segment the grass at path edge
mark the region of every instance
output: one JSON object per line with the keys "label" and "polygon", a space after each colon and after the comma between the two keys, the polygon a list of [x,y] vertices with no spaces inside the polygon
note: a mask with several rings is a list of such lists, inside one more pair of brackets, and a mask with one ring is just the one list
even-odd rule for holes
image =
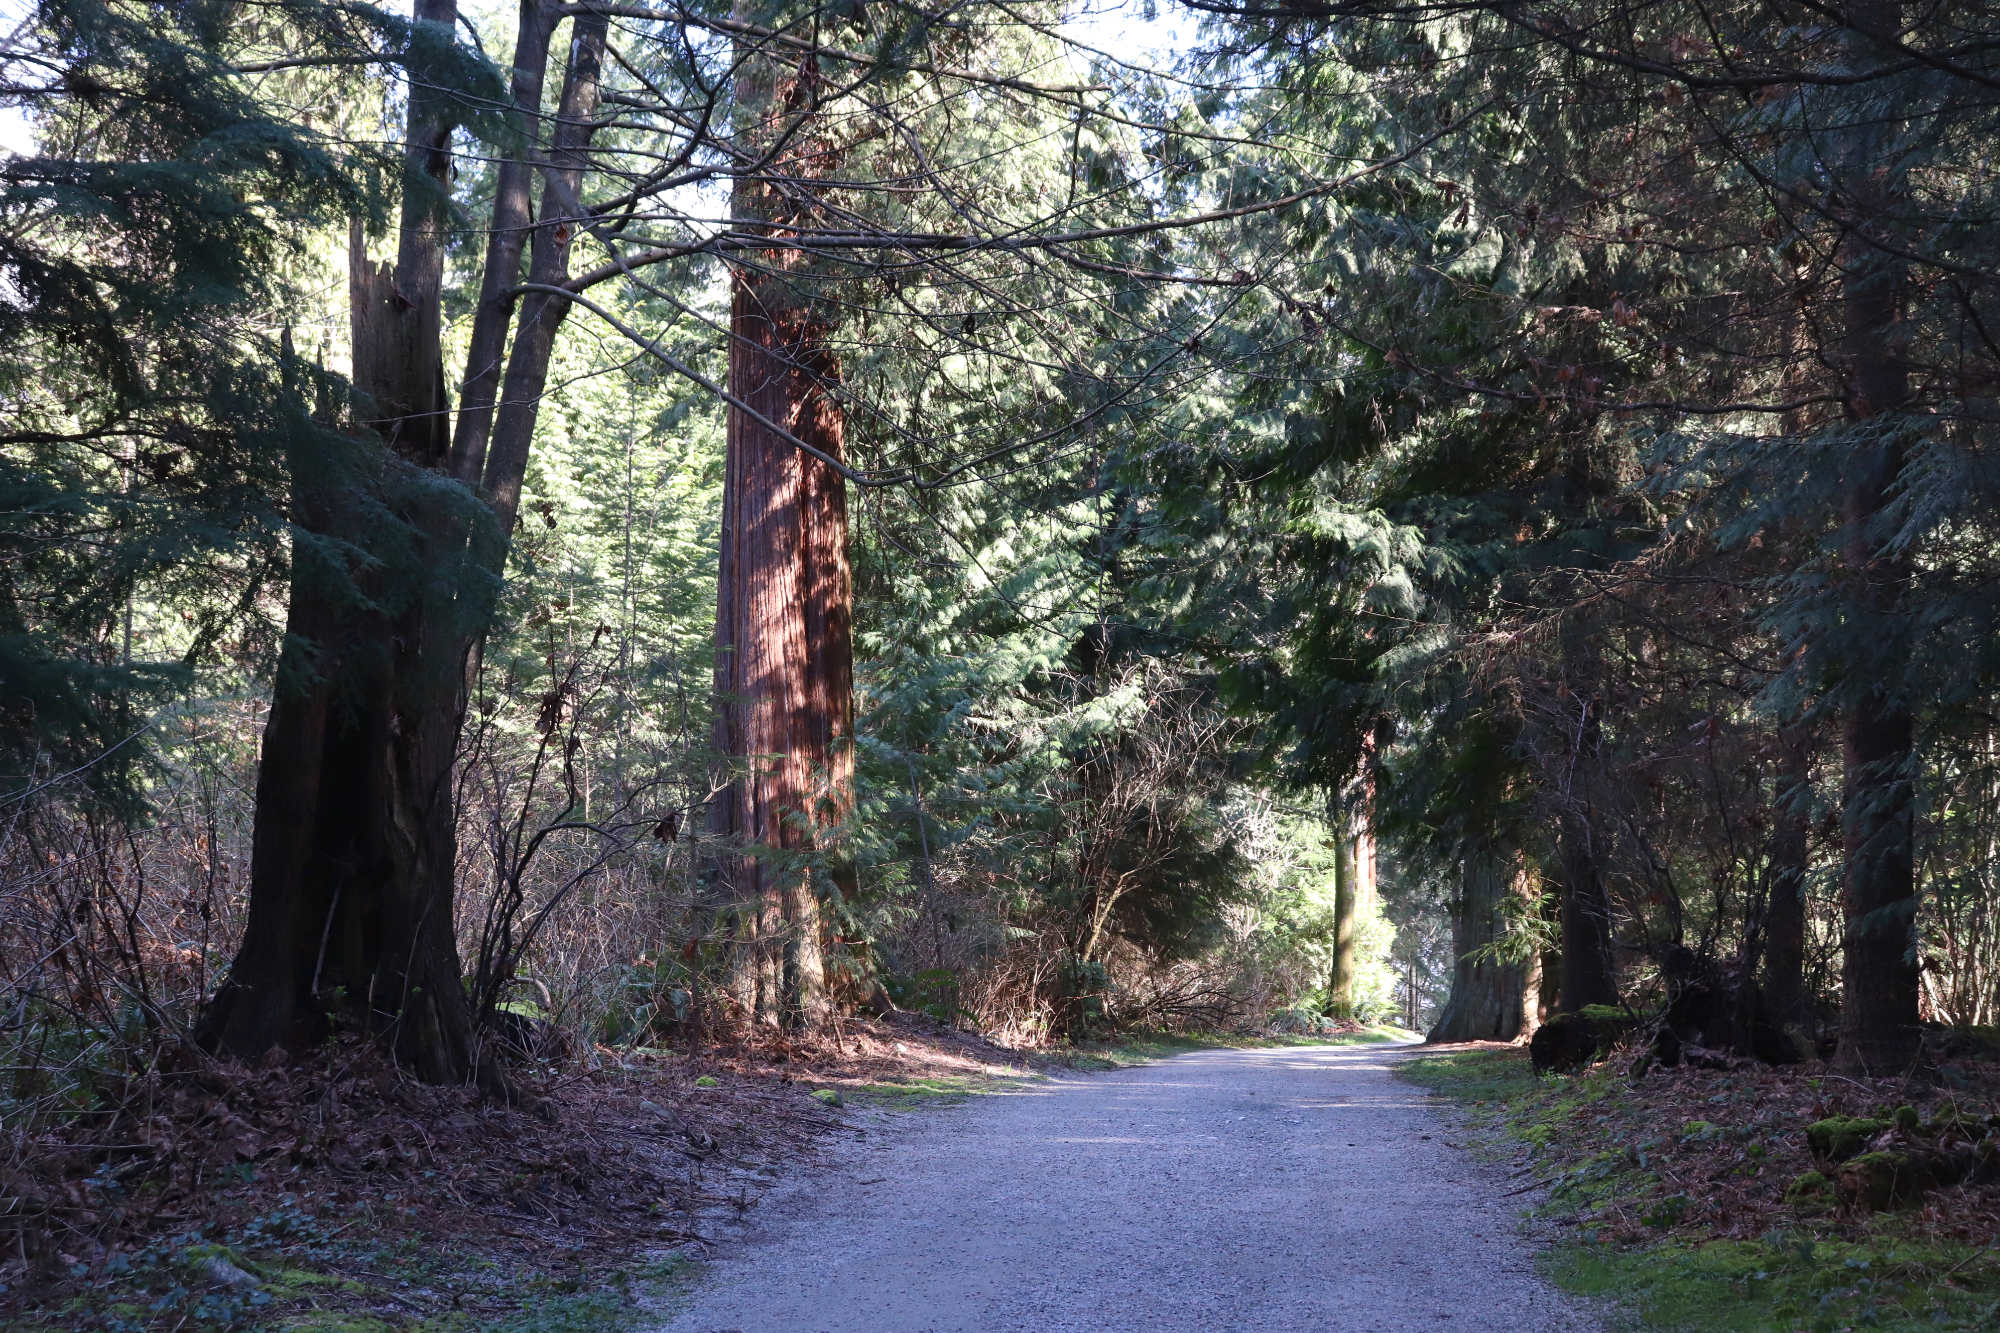
{"label": "grass at path edge", "polygon": [[[1531,1071],[1524,1048],[1445,1052],[1401,1062],[1394,1075],[1457,1103],[1491,1148],[1534,1155],[1536,1173],[1555,1182],[1536,1214],[1575,1232],[1546,1251],[1540,1265],[1549,1278],[1571,1293],[1618,1305],[1612,1327],[1725,1333],[1788,1330],[1828,1333],[1859,1327],[1913,1333],[1923,1330],[1989,1330],[2000,1326],[2000,1262],[1990,1250],[1898,1235],[1896,1214],[1878,1214],[1858,1236],[1838,1237],[1809,1217],[1746,1241],[1670,1231],[1674,1196],[1647,1168],[1645,1153],[1592,1154],[1565,1130],[1580,1113],[1617,1113],[1623,1084],[1607,1067],[1569,1077],[1538,1077]],[[1605,1200],[1649,1199],[1660,1205],[1660,1239],[1623,1245],[1597,1237],[1592,1218]]]}

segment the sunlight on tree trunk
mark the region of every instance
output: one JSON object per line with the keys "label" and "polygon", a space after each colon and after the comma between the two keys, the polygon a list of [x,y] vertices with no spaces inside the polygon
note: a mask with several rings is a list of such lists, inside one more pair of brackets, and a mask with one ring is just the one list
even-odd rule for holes
{"label": "sunlight on tree trunk", "polygon": [[[845,481],[833,467],[801,450],[770,423],[836,460],[844,454],[844,418],[836,396],[839,374],[799,251],[781,243],[803,207],[765,182],[745,178],[735,186],[734,216],[762,223],[776,244],[741,264],[733,274],[726,463],[716,638],[716,749],[732,769],[711,810],[712,830],[726,841],[717,888],[739,923],[738,999],[758,1023],[822,1026],[834,1012],[827,958],[829,932],[819,879],[844,892],[848,876],[832,843],[852,806],[852,587],[848,564]],[[737,86],[754,145],[777,145],[783,129],[810,115],[819,77],[811,62],[787,70],[769,53],[752,52],[740,64]],[[812,151],[795,141],[786,152]]]}
{"label": "sunlight on tree trunk", "polygon": [[1334,822],[1335,853],[1334,860],[1335,895],[1334,950],[1327,985],[1331,1013],[1338,1018],[1352,1017],[1355,1008],[1356,930],[1359,901],[1359,870],[1356,839],[1352,830],[1351,817],[1346,811],[1337,811]]}
{"label": "sunlight on tree trunk", "polygon": [[1455,962],[1449,999],[1426,1038],[1430,1042],[1510,1041],[1533,1032],[1539,978],[1531,974],[1530,961],[1508,956],[1501,945],[1505,932],[1504,896],[1527,894],[1529,872],[1525,859],[1480,839],[1468,840],[1462,855],[1460,892],[1452,904],[1452,948]]}

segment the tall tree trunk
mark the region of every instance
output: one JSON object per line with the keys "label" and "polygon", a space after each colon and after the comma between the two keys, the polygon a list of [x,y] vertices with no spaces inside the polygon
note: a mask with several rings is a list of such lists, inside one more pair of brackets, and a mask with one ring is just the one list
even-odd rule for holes
{"label": "tall tree trunk", "polygon": [[1803,1028],[1808,1016],[1804,985],[1804,970],[1807,935],[1807,888],[1810,811],[1810,728],[1794,721],[1780,726],[1778,734],[1779,765],[1775,780],[1774,820],[1768,849],[1767,900],[1764,926],[1765,936],[1764,996],[1771,1018],[1784,1028]]}
{"label": "tall tree trunk", "polygon": [[1358,920],[1370,920],[1375,913],[1379,897],[1379,859],[1374,827],[1376,820],[1376,801],[1382,754],[1391,737],[1389,719],[1383,719],[1370,729],[1363,742],[1361,763],[1356,785],[1353,832],[1356,870],[1356,914]]}
{"label": "tall tree trunk", "polygon": [[1332,802],[1335,828],[1335,951],[1327,987],[1336,1017],[1353,1017],[1358,1000],[1355,991],[1357,971],[1356,949],[1359,924],[1374,917],[1378,890],[1378,858],[1373,826],[1380,753],[1390,739],[1389,721],[1385,718],[1370,728],[1362,742],[1360,763],[1354,778]]}
{"label": "tall tree trunk", "polygon": [[512,73],[509,125],[515,137],[513,149],[496,167],[494,204],[471,335],[452,452],[452,474],[467,486],[482,484],[487,448],[492,433],[497,395],[506,369],[506,339],[518,300],[517,280],[523,255],[535,226],[532,197],[535,172],[535,148],[543,102],[543,80],[557,17],[554,0],[520,0]]}
{"label": "tall tree trunk", "polygon": [[[444,204],[449,186],[451,114],[434,76],[412,62],[398,252],[393,267],[368,261],[357,225],[349,241],[354,384],[365,399],[364,419],[391,451],[377,466],[351,460],[347,470],[302,456],[294,460],[295,505],[300,528],[320,539],[295,542],[287,636],[264,738],[253,832],[250,921],[227,982],[204,1013],[200,1036],[215,1050],[249,1058],[275,1044],[314,1039],[330,1012],[391,1033],[395,1051],[428,1080],[462,1079],[477,1066],[453,927],[456,828],[451,779],[463,693],[449,621],[452,573],[423,549],[439,523],[408,476],[446,460],[449,422],[440,345]],[[456,20],[455,0],[418,0],[414,18],[449,33]],[[395,512],[391,533],[361,500],[370,488]],[[349,562],[342,547],[376,557]]]}
{"label": "tall tree trunk", "polygon": [[[522,297],[500,398],[492,419],[488,450],[476,422],[454,441],[454,455],[466,466],[484,451],[481,488],[497,522],[492,527],[504,543],[514,524],[557,334],[574,305],[560,290],[569,276],[569,257],[575,236],[591,221],[579,198],[599,104],[608,21],[603,13],[585,10],[573,20],[569,58],[548,154],[539,217],[533,228],[529,251],[528,288]],[[481,553],[488,572],[497,577],[504,563],[504,544],[501,550]],[[483,363],[472,362],[467,375],[483,371]],[[504,262],[519,263],[518,245]]]}
{"label": "tall tree trunk", "polygon": [[[1894,342],[1908,282],[1904,262],[1875,244],[1868,234],[1893,209],[1879,153],[1885,134],[1881,111],[1871,102],[1853,104],[1852,113],[1866,122],[1847,131],[1846,187],[1854,213],[1842,251],[1843,359],[1849,428],[1890,417],[1879,431],[1858,431],[1842,477],[1845,632],[1866,642],[1864,680],[1849,679],[1843,734],[1844,957],[1839,1062],[1845,1068],[1885,1075],[1907,1068],[1917,1052],[1919,979],[1914,934],[1916,907],[1911,789],[1914,729],[1911,712],[1896,692],[1899,662],[1880,648],[1900,641],[1907,632],[1895,615],[1912,570],[1907,556],[1885,552],[1886,535],[1877,529],[1903,466],[1904,449],[1895,417],[1909,398],[1908,371]],[[1851,65],[1860,70],[1888,59],[1900,21],[1900,6],[1874,0],[1849,9]],[[1861,650],[1847,650],[1849,663],[1864,661]]]}
{"label": "tall tree trunk", "polygon": [[1337,802],[1335,818],[1335,928],[1334,951],[1328,981],[1331,1012],[1337,1018],[1352,1018],[1355,1006],[1355,936],[1359,894],[1357,846],[1351,829],[1352,815]]}
{"label": "tall tree trunk", "polygon": [[1454,972],[1448,1001],[1426,1038],[1429,1042],[1510,1041],[1533,1030],[1537,1000],[1527,961],[1504,961],[1490,952],[1505,932],[1504,896],[1521,893],[1526,864],[1516,855],[1509,855],[1482,839],[1472,839],[1462,851],[1460,892],[1452,907]]}
{"label": "tall tree trunk", "polygon": [[[457,816],[453,776],[466,699],[466,663],[487,629],[555,329],[569,303],[551,300],[518,339],[508,366],[509,397],[493,412],[491,360],[512,318],[512,299],[483,299],[475,318],[468,383],[487,382],[477,416],[453,438],[442,363],[443,212],[449,190],[451,117],[437,72],[413,66],[397,259],[392,267],[368,261],[358,225],[349,236],[354,385],[368,404],[361,419],[389,448],[379,456],[359,440],[344,468],[301,455],[292,467],[298,527],[318,540],[295,541],[287,636],[264,740],[254,829],[250,922],[228,981],[204,1013],[200,1035],[211,1048],[244,1057],[317,1036],[331,1013],[392,1034],[396,1053],[432,1082],[477,1074],[497,1091],[505,1086],[480,1058],[453,926]],[[595,111],[606,20],[587,11],[577,18],[551,165],[549,196],[573,200]],[[518,123],[538,124],[550,14],[525,3],[514,82]],[[504,169],[490,255],[509,288],[518,262],[526,177],[517,162]],[[530,278],[560,282],[568,232],[543,220]],[[438,475],[476,484],[493,499],[488,513],[439,499]],[[448,38],[456,21],[455,0],[419,0],[415,16]],[[488,431],[509,447],[485,455]],[[489,279],[486,297],[505,296]]]}
{"label": "tall tree trunk", "polygon": [[1596,843],[1598,828],[1593,791],[1602,777],[1600,770],[1603,665],[1596,637],[1598,627],[1581,614],[1564,615],[1560,629],[1562,678],[1575,713],[1563,721],[1566,766],[1559,796],[1557,859],[1559,875],[1560,1008],[1571,1013],[1590,1005],[1618,1003],[1611,906]]}
{"label": "tall tree trunk", "polygon": [[[1811,760],[1817,729],[1805,720],[1803,704],[1779,719],[1776,735],[1777,757],[1772,808],[1774,817],[1768,846],[1763,931],[1765,947],[1763,996],[1769,1018],[1781,1027],[1804,1035],[1811,1017],[1805,989],[1811,806]],[[1796,303],[1785,324],[1786,364],[1780,381],[1783,398],[1794,403],[1804,398],[1820,366],[1803,303]],[[1813,424],[1807,409],[1795,407],[1780,418],[1786,436],[1801,440]],[[1790,549],[1802,545],[1807,537],[1799,518],[1788,522],[1780,540]],[[1789,666],[1795,673],[1806,668],[1804,649],[1794,649]],[[1794,281],[1803,287],[1803,275],[1794,274]]]}
{"label": "tall tree trunk", "polygon": [[1583,817],[1574,816],[1564,819],[1559,860],[1562,877],[1560,1006],[1564,1012],[1575,1012],[1588,1005],[1615,1005],[1619,999],[1616,982],[1609,899],[1590,841],[1590,831]]}
{"label": "tall tree trunk", "polygon": [[[739,922],[738,996],[758,1023],[822,1026],[833,1012],[819,875],[844,892],[848,877],[831,839],[852,804],[852,606],[844,480],[836,469],[798,448],[795,439],[836,460],[844,454],[844,417],[834,395],[840,371],[827,343],[828,328],[801,272],[803,257],[782,240],[803,209],[768,181],[744,176],[736,186],[733,216],[762,223],[773,242],[733,274],[726,465],[718,590],[715,743],[733,770],[711,808],[711,826],[728,847],[718,868],[719,889]],[[751,51],[739,62],[738,87],[752,146],[778,143],[786,123],[808,114],[816,74],[811,65],[786,69],[768,52]],[[798,135],[789,151],[808,151]]]}
{"label": "tall tree trunk", "polygon": [[1560,894],[1544,896],[1543,922],[1556,943],[1542,947],[1533,969],[1536,985],[1535,1013],[1537,1025],[1561,1010],[1562,959],[1560,945]]}

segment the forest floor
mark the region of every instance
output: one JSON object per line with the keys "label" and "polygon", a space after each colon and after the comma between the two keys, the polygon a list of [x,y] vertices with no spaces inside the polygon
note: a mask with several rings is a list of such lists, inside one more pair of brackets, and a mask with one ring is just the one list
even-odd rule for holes
{"label": "forest floor", "polygon": [[1503,1176],[1457,1148],[1455,1121],[1390,1075],[1409,1045],[1302,1046],[1202,1050],[1085,1078],[1061,1075],[932,1115],[855,1121],[818,1161],[792,1173],[702,1265],[661,1333],[904,1333],[1018,1329],[1164,1333],[1243,1329],[1274,1333],[1437,1328],[1550,1332],[1597,1328],[1593,1312],[1540,1279]]}
{"label": "forest floor", "polygon": [[1834,1116],[1875,1117],[1929,1124],[1961,1115],[1979,1123],[2000,1110],[2000,1065],[1962,1061],[1925,1080],[1856,1080],[1816,1067],[1655,1071],[1635,1081],[1623,1056],[1568,1077],[1536,1077],[1521,1046],[1443,1047],[1399,1067],[1399,1074],[1464,1106],[1489,1155],[1509,1163],[1517,1192],[1538,1199],[1534,1212],[1560,1240],[1544,1260],[1544,1272],[1570,1292],[1621,1299],[1629,1326],[1663,1330],[1992,1330],[2000,1324],[2000,1180],[1936,1189],[1891,1209],[1872,1209],[1829,1188],[1835,1168],[1810,1153],[1805,1128]]}
{"label": "forest floor", "polygon": [[[499,1106],[464,1088],[432,1088],[407,1079],[367,1044],[337,1045],[305,1061],[246,1068],[198,1061],[104,1093],[102,1109],[51,1131],[26,1161],[0,1177],[0,1327],[12,1332],[283,1329],[298,1333],[563,1333],[644,1327],[659,1297],[795,1163],[815,1157],[834,1135],[866,1135],[859,1122],[1028,1085],[1048,1072],[1105,1071],[1216,1043],[1184,1037],[1126,1038],[1041,1054],[1008,1050],[914,1013],[848,1023],[830,1041],[772,1041],[695,1050],[600,1048],[585,1068],[522,1072],[523,1105]],[[1380,1040],[1385,1031],[1356,1031],[1345,1040]]]}

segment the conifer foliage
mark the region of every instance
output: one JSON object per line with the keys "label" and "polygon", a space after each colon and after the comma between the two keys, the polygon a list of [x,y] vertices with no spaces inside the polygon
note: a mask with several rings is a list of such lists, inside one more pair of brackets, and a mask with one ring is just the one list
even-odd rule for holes
{"label": "conifer foliage", "polygon": [[127,803],[142,796],[143,735],[150,711],[188,684],[192,668],[257,639],[257,607],[285,578],[283,493],[290,460],[328,450],[331,440],[311,415],[324,380],[280,332],[292,298],[284,268],[314,226],[374,208],[353,151],[257,96],[231,73],[242,52],[279,42],[327,54],[345,49],[348,35],[301,6],[260,34],[248,34],[219,7],[184,7],[162,15],[113,2],[40,5],[0,47],[7,106],[36,132],[33,146],[0,162],[0,452],[0,791],[7,800],[82,768],[97,795]]}
{"label": "conifer foliage", "polygon": [[[1923,1060],[1926,1023],[1992,1023],[2000,1006],[2000,869],[1993,860],[1996,289],[1994,16],[1980,4],[1181,2],[1178,50],[1096,49],[1062,5],[419,0],[407,17],[356,4],[174,5],[45,0],[0,47],[0,102],[30,141],[0,169],[0,801],[35,818],[169,846],[173,775],[213,761],[247,791],[248,863],[208,831],[206,883],[240,885],[181,997],[147,1019],[239,1059],[365,1031],[425,1078],[518,1091],[499,1063],[559,1030],[570,1047],[826,1030],[855,1008],[901,1005],[1032,1041],[1128,1022],[1305,1026],[1396,1011],[1439,1037],[1516,1039],[1558,1014],[1623,1005],[1686,1044],[1889,1073]],[[168,725],[230,706],[257,717],[262,755],[222,759]],[[63,941],[0,939],[15,990],[48,998]],[[46,843],[6,832],[0,863],[47,867]]]}

